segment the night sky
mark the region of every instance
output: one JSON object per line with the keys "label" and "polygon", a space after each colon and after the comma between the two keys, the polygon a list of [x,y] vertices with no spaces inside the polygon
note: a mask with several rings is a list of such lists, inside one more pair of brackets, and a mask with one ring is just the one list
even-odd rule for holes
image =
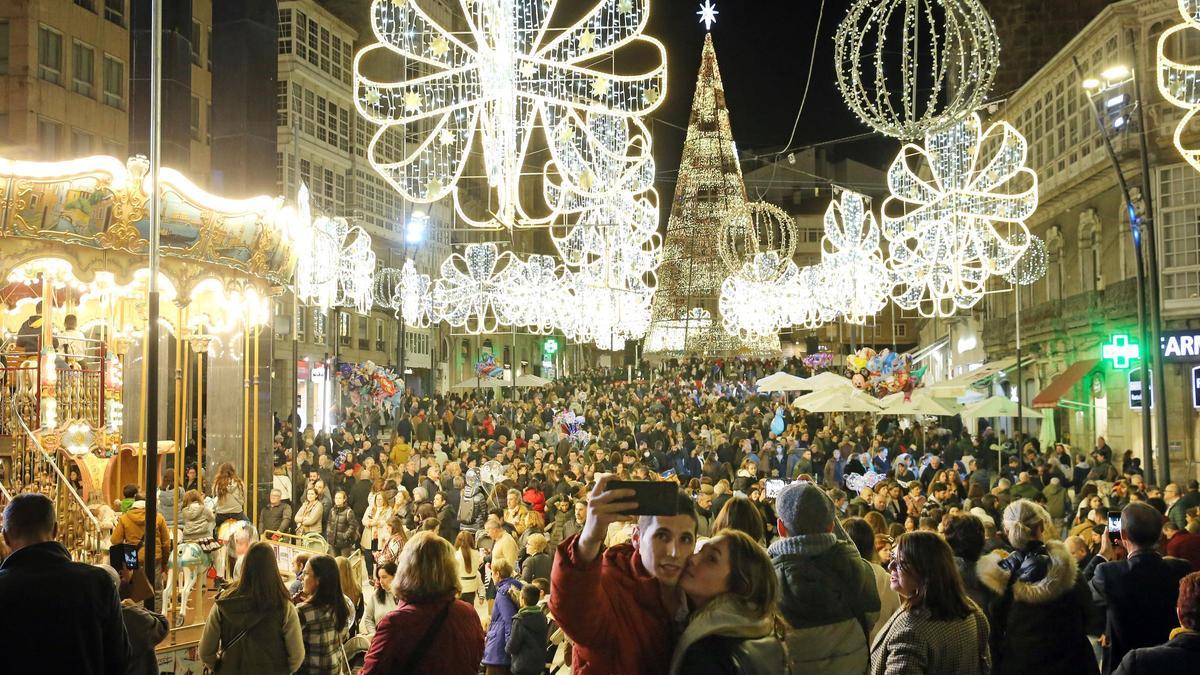
{"label": "night sky", "polygon": [[[817,25],[821,0],[717,0],[718,20],[712,31],[736,141],[741,154],[775,152],[787,142],[803,95],[815,34],[817,43],[810,90],[792,147],[864,134],[870,130],[850,113],[837,90],[833,65],[833,35],[851,0],[825,0],[824,16]],[[653,129],[660,180],[659,187],[666,202],[681,154],[685,132],[669,125],[686,128],[705,31],[697,15],[700,0],[659,0],[653,6],[647,34],[659,38],[668,48],[670,92],[667,101],[655,112]],[[896,144],[876,139],[838,145],[838,151],[879,166],[891,158],[884,150]]]}

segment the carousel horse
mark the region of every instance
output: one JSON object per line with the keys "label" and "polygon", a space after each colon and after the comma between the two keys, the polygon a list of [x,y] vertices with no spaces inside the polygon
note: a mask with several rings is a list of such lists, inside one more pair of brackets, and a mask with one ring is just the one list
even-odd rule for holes
{"label": "carousel horse", "polygon": [[168,575],[163,597],[163,614],[169,614],[174,597],[176,562],[181,571],[183,584],[180,595],[180,611],[175,623],[177,627],[185,624],[188,607],[188,602],[197,581],[212,564],[212,558],[195,542],[184,542],[177,545],[174,553],[175,557],[168,569]]}
{"label": "carousel horse", "polygon": [[[217,529],[217,539],[224,545],[214,553],[214,564],[218,577],[227,580],[232,580],[236,575],[236,561],[240,560],[246,553],[251,545],[259,540],[258,533],[251,522],[243,520],[228,520]],[[235,561],[233,569],[228,566],[230,558]]]}

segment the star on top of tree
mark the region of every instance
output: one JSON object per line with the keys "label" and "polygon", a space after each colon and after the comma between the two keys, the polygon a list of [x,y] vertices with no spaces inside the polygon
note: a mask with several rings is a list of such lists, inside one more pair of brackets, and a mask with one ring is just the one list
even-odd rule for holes
{"label": "star on top of tree", "polygon": [[707,31],[711,31],[712,24],[716,22],[719,12],[713,4],[711,0],[705,0],[700,6],[700,10],[695,13],[700,17],[699,22],[704,23]]}

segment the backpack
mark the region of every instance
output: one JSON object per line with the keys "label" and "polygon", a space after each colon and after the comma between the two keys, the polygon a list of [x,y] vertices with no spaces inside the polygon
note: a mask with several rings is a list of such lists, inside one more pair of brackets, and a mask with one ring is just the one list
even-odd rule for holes
{"label": "backpack", "polygon": [[461,524],[466,525],[470,525],[476,522],[480,514],[479,509],[479,504],[475,497],[475,490],[464,490],[462,494],[458,508],[458,519]]}

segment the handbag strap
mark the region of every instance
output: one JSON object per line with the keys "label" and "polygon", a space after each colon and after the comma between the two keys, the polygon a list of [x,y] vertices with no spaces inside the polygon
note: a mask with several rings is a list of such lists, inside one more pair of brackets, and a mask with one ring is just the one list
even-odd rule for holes
{"label": "handbag strap", "polygon": [[447,618],[450,607],[455,601],[452,598],[442,609],[434,621],[426,631],[419,642],[417,648],[410,654],[403,667],[397,672],[406,673],[412,672],[414,667],[421,661],[431,646],[433,639],[437,635]]}
{"label": "handbag strap", "polygon": [[266,614],[261,614],[239,632],[229,643],[223,645],[221,649],[222,653],[227,653],[231,647],[232,647],[244,637],[265,618]]}

